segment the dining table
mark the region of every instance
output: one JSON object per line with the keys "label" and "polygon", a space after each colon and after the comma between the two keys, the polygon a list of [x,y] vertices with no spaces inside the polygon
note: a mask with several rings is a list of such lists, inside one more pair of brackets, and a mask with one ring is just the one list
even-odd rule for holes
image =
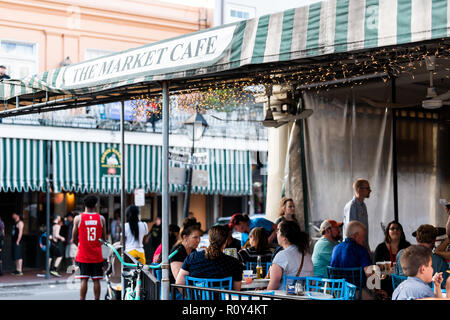
{"label": "dining table", "polygon": [[270,279],[264,279],[266,278],[261,279],[253,278],[251,283],[246,283],[243,279],[241,286],[241,290],[258,289],[266,289],[270,281]]}

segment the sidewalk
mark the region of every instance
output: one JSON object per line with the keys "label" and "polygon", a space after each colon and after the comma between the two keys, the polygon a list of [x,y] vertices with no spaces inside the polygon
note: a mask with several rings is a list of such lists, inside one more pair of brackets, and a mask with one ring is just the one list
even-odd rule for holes
{"label": "sidewalk", "polygon": [[50,275],[49,279],[45,279],[45,270],[41,269],[25,269],[23,272],[23,276],[16,276],[11,274],[11,271],[3,272],[3,274],[0,278],[0,288],[16,286],[44,285],[49,284],[54,284],[65,283],[72,280],[71,275],[64,272],[60,272],[61,277],[57,277]]}

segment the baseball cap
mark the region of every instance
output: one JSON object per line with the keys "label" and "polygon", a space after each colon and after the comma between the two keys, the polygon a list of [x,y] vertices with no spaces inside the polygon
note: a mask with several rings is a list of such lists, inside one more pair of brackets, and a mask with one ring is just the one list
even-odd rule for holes
{"label": "baseball cap", "polygon": [[424,225],[419,226],[417,230],[412,233],[412,236],[417,238],[418,243],[419,242],[428,243],[434,242],[436,237],[446,234],[446,229],[444,228],[437,228],[431,225],[427,224],[422,224]]}
{"label": "baseball cap", "polygon": [[343,225],[343,222],[337,222],[334,220],[325,220],[321,223],[320,228],[320,233],[322,233],[327,229],[333,227],[339,227]]}

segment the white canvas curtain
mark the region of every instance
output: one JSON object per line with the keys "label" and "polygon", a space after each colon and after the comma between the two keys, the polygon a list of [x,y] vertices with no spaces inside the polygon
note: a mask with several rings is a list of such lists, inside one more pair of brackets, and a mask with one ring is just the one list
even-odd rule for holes
{"label": "white canvas curtain", "polygon": [[306,108],[315,110],[312,116],[307,119],[305,129],[305,147],[309,202],[309,221],[318,224],[325,219],[333,219],[337,221],[343,221],[343,210],[346,203],[352,199],[353,195],[352,183],[357,178],[364,178],[369,180],[372,191],[370,198],[365,201],[368,210],[369,220],[369,241],[370,247],[373,251],[377,244],[383,241],[383,234],[381,223],[385,224],[394,219],[392,160],[392,118],[390,113],[384,109],[377,109],[355,105],[354,97],[345,98],[341,100],[325,98],[308,94],[304,96]]}
{"label": "white canvas curtain", "polygon": [[[314,114],[307,119],[305,127],[305,149],[308,189],[309,221],[319,223],[325,219],[343,220],[343,207],[353,196],[352,184],[355,179],[361,177],[369,180],[372,191],[370,198],[365,200],[369,217],[369,243],[372,250],[384,239],[381,223],[385,225],[394,219],[393,169],[392,144],[392,111],[388,109],[357,105],[354,90],[352,95],[337,95],[333,98],[309,94],[305,95],[305,107],[314,110]],[[426,223],[445,228],[444,210],[438,199],[450,197],[448,193],[449,187],[447,162],[450,146],[442,133],[446,124],[427,113],[406,110],[400,111],[396,121],[397,135],[398,218],[405,232],[406,239],[413,244],[417,243],[412,233],[419,226]]]}

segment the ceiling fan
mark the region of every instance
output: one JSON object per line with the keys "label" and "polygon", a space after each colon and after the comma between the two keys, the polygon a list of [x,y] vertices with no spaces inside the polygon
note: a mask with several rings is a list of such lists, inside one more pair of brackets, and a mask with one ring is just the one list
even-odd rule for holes
{"label": "ceiling fan", "polygon": [[433,74],[436,69],[436,56],[426,56],[425,59],[426,68],[429,73],[429,86],[427,89],[427,94],[425,99],[420,103],[414,103],[406,104],[378,101],[365,97],[361,97],[361,101],[362,100],[371,106],[375,107],[384,108],[398,108],[419,107],[420,105],[425,109],[435,109],[440,108],[445,105],[450,105],[450,90],[438,96],[436,90],[433,83]]}
{"label": "ceiling fan", "polygon": [[426,67],[429,72],[429,77],[430,85],[427,89],[427,94],[426,99],[422,101],[422,107],[426,109],[435,109],[440,108],[444,105],[450,105],[450,101],[444,101],[450,99],[450,90],[440,95],[437,95],[436,90],[433,84],[433,73],[436,69],[436,56],[426,56],[425,59]]}
{"label": "ceiling fan", "polygon": [[266,113],[266,117],[265,118],[262,122],[263,126],[271,128],[277,128],[290,122],[291,121],[299,120],[300,119],[304,119],[312,115],[313,111],[312,109],[306,109],[295,115],[291,115],[277,119],[277,120],[274,119],[272,111],[270,107],[269,107]]}

